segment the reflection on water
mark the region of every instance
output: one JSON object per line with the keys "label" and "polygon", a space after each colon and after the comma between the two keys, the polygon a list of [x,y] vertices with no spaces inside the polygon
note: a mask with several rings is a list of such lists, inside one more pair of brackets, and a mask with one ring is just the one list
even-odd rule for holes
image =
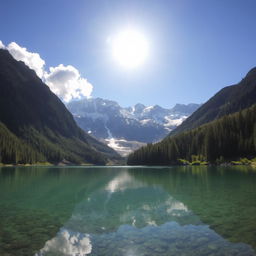
{"label": "reflection on water", "polygon": [[74,256],[97,255],[121,256],[180,255],[256,255],[254,250],[256,239],[256,186],[256,174],[249,169],[209,168],[202,167],[142,168],[78,168],[74,167],[58,168],[0,168],[0,256],[23,256],[27,255],[42,256]]}
{"label": "reflection on water", "polygon": [[87,199],[79,203],[75,208],[70,219],[68,220],[55,237],[48,241],[36,256],[60,255],[67,256],[81,256],[89,254],[96,255],[206,255],[211,254],[214,255],[255,255],[253,250],[250,246],[243,243],[231,243],[211,229],[206,224],[202,223],[198,216],[191,211],[186,205],[175,199],[160,186],[149,186],[144,182],[137,180],[125,170],[115,176],[105,187],[91,193]]}
{"label": "reflection on water", "polygon": [[204,255],[242,255],[246,256],[255,255],[253,249],[249,246],[242,243],[235,244],[227,241],[215,232],[205,225],[186,225],[182,226],[175,222],[168,222],[159,226],[148,225],[142,228],[137,228],[130,225],[122,225],[114,232],[103,232],[100,234],[90,234],[89,236],[83,233],[79,233],[64,229],[59,232],[56,237],[48,241],[45,246],[36,256],[48,256],[52,255],[75,256],[83,256],[88,254],[95,255],[104,255],[108,256],[121,255]]}
{"label": "reflection on water", "polygon": [[50,255],[69,255],[71,256],[86,255],[91,253],[92,248],[89,236],[85,234],[82,234],[77,232],[73,232],[63,228],[58,232],[57,236],[50,240],[46,242],[44,248],[40,250],[40,252],[35,254],[35,256]]}
{"label": "reflection on water", "polygon": [[128,188],[132,188],[143,187],[144,183],[138,181],[128,174],[128,172],[122,172],[119,174],[109,182],[106,186],[106,191],[113,193],[115,192],[124,190]]}
{"label": "reflection on water", "polygon": [[182,203],[169,196],[165,191],[157,187],[153,188],[147,187],[137,187],[139,188],[128,189],[120,191],[108,193],[106,190],[102,190],[95,192],[89,196],[89,199],[83,201],[76,206],[72,215],[65,225],[65,227],[85,233],[102,233],[111,232],[117,230],[119,226],[127,224],[141,228],[150,225],[160,225],[169,221],[176,221],[183,224],[200,223],[198,217],[188,210],[186,206]]}

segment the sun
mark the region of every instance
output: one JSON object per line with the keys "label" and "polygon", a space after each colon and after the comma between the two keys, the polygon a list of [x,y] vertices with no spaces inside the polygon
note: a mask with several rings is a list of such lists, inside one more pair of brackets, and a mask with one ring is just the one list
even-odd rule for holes
{"label": "sun", "polygon": [[148,55],[149,47],[148,42],[145,37],[141,33],[136,30],[132,29],[126,29],[115,36],[111,40],[112,54],[115,60],[122,66],[126,68],[135,68],[141,65],[146,59]]}

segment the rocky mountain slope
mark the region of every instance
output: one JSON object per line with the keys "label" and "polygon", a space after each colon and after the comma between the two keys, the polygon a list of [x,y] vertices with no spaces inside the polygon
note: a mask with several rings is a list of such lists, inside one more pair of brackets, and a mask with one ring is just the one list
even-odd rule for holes
{"label": "rocky mountain slope", "polygon": [[147,143],[152,142],[159,141],[179,125],[192,113],[199,107],[199,104],[187,104],[189,105],[176,104],[175,108],[167,109],[163,108],[157,105],[153,106],[146,106],[142,104],[136,104],[135,106],[126,108],[121,107],[117,102],[99,98],[92,98],[69,102],[66,106],[74,116],[77,123],[80,127],[89,133],[105,142],[123,155],[125,155],[135,149]]}

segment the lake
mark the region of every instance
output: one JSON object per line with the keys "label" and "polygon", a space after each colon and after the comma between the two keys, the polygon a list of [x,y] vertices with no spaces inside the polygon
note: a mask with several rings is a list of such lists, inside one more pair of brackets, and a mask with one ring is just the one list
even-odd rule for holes
{"label": "lake", "polygon": [[256,255],[256,172],[249,167],[242,166],[232,167],[215,167],[186,166],[182,167],[4,167],[0,168],[0,256],[83,256],[87,255],[116,256],[177,255],[181,256],[192,255],[235,255],[244,256]]}

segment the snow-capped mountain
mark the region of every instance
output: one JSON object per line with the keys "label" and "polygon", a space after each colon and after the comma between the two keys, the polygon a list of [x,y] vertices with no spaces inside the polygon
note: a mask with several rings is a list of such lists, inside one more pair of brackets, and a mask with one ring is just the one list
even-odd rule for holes
{"label": "snow-capped mountain", "polygon": [[197,104],[190,104],[186,105],[180,104],[176,104],[172,109],[166,109],[157,105],[151,106],[146,106],[139,103],[132,107],[124,108],[114,101],[98,98],[90,98],[71,102],[67,104],[67,107],[74,116],[77,123],[81,128],[97,138],[103,140],[111,147],[117,150],[120,154],[125,155],[146,143],[155,142],[165,137],[168,133],[179,125],[201,105]]}

